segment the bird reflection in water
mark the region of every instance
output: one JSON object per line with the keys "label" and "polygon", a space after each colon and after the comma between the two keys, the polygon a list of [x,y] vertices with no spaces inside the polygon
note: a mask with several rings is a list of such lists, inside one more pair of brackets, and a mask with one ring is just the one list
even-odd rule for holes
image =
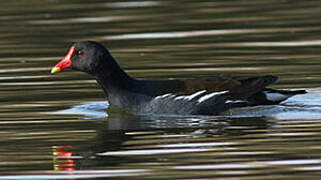
{"label": "bird reflection in water", "polygon": [[74,160],[73,159],[73,152],[71,151],[72,147],[73,146],[53,146],[53,160],[54,170],[57,171],[74,171],[76,166],[76,164]]}

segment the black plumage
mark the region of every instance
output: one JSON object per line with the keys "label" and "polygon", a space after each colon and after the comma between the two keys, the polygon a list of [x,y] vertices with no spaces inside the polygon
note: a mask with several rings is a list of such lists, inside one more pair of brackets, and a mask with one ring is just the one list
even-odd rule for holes
{"label": "black plumage", "polygon": [[[138,80],[133,78],[123,71],[105,47],[97,42],[89,41],[82,41],[74,44],[72,49],[68,53],[71,57],[65,57],[62,61],[70,61],[70,68],[84,72],[93,75],[102,88],[108,100],[111,105],[130,110],[139,113],[168,114],[195,115],[216,115],[231,108],[249,106],[277,104],[294,95],[307,93],[305,90],[298,90],[294,91],[270,89],[266,87],[276,81],[277,77],[271,75],[237,78],[233,78],[221,76],[213,76],[209,77],[166,80]],[[69,65],[65,66],[59,65],[63,62],[59,62],[54,68],[52,72],[56,72],[58,67],[61,70],[69,67]]]}

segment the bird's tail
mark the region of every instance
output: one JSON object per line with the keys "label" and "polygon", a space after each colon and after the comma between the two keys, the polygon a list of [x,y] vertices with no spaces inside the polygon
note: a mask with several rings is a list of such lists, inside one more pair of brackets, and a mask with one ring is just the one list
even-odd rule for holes
{"label": "bird's tail", "polygon": [[295,95],[302,94],[304,94],[308,92],[305,90],[279,90],[266,88],[266,89],[263,90],[263,93],[265,97],[266,102],[268,102],[265,104],[276,104],[281,102]]}

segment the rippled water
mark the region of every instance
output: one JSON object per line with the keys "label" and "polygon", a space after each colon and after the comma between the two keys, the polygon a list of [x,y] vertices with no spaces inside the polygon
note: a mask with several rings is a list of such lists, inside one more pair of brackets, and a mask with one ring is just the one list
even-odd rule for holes
{"label": "rippled water", "polygon": [[[109,1],[95,0],[89,1],[35,0],[1,1],[0,12],[0,136],[0,179],[72,179],[79,178],[152,179],[297,179],[318,178],[321,174],[321,76],[320,1],[271,0],[195,1]],[[132,115],[118,109],[109,108],[102,91],[91,77],[81,72],[67,71],[53,76],[49,74],[50,68],[65,55],[71,43],[85,39],[96,40],[105,44],[125,70],[137,78],[150,78],[193,77],[223,73],[227,75],[245,75],[272,74],[280,77],[279,82],[272,87],[293,89],[302,88],[308,89],[308,94],[294,97],[278,106],[271,106],[235,109],[222,116],[205,117],[201,116],[179,117],[148,116]]]}

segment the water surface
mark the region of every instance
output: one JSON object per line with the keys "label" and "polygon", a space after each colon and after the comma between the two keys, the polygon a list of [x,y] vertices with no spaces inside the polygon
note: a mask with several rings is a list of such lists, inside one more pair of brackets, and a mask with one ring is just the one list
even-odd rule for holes
{"label": "water surface", "polygon": [[[106,1],[19,0],[21,1],[2,1],[0,8],[0,106],[0,124],[0,179],[66,179],[71,178],[158,179],[295,179],[317,178],[321,171],[321,91],[320,34],[321,2],[317,1],[274,0],[248,1],[237,0],[227,1]],[[80,40],[96,40],[106,45],[123,68],[131,75],[137,78],[153,78],[157,79],[206,76],[220,74],[245,76],[250,75],[272,74],[281,78],[272,88],[308,89],[308,94],[295,97],[277,106],[271,106],[236,109],[224,115],[208,117],[201,116],[183,117],[145,116],[129,114],[117,109],[109,108],[102,91],[91,77],[81,72],[67,71],[53,76],[49,74],[50,68],[64,56],[72,43]]]}

